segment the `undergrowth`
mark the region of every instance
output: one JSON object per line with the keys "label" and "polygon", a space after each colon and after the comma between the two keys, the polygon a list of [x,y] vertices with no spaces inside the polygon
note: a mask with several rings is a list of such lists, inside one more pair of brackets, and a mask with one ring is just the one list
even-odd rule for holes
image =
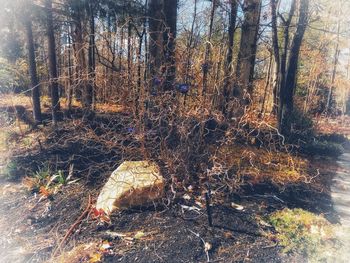
{"label": "undergrowth", "polygon": [[39,193],[43,196],[49,197],[57,193],[61,186],[77,181],[71,181],[70,175],[66,176],[64,172],[65,171],[52,169],[49,164],[44,164],[41,168],[29,176],[24,177],[22,181],[23,184],[30,192]]}

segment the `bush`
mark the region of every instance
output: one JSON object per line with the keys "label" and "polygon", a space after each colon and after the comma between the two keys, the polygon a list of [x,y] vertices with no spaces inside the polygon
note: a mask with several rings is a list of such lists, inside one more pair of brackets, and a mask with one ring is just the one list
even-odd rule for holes
{"label": "bush", "polygon": [[310,138],[310,136],[314,136],[315,132],[314,131],[314,125],[313,121],[311,117],[297,110],[294,110],[290,115],[287,120],[290,124],[291,128],[291,133],[290,135],[291,139],[297,139]]}
{"label": "bush", "polygon": [[7,179],[13,180],[18,178],[20,173],[20,171],[18,163],[15,161],[12,161],[8,162],[4,169],[4,171],[3,173]]}
{"label": "bush", "polygon": [[302,152],[312,155],[319,155],[337,157],[344,153],[344,148],[341,144],[328,141],[323,141],[315,140],[302,146]]}

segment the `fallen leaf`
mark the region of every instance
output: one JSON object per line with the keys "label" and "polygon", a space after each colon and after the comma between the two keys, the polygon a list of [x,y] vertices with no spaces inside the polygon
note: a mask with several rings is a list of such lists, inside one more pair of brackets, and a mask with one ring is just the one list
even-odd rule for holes
{"label": "fallen leaf", "polygon": [[41,186],[39,190],[39,191],[42,196],[49,197],[51,195],[49,191],[43,186]]}
{"label": "fallen leaf", "polygon": [[103,241],[102,246],[101,244],[100,250],[103,251],[110,249],[112,247],[110,243],[107,241]]}
{"label": "fallen leaf", "polygon": [[91,256],[90,257],[89,263],[96,263],[101,262],[102,258],[102,255],[98,253],[96,253]]}
{"label": "fallen leaf", "polygon": [[138,231],[134,236],[135,239],[140,239],[145,236],[145,233],[141,231]]}
{"label": "fallen leaf", "polygon": [[205,242],[204,246],[205,252],[207,252],[211,250],[212,249],[212,245],[210,243],[206,242]]}
{"label": "fallen leaf", "polygon": [[244,210],[244,207],[240,205],[233,202],[231,202],[231,207],[235,209],[240,211]]}
{"label": "fallen leaf", "polygon": [[271,224],[270,224],[265,221],[261,219],[259,221],[260,225],[268,227],[272,227]]}
{"label": "fallen leaf", "polygon": [[191,198],[188,194],[184,194],[183,197],[183,199],[188,200],[192,199]]}

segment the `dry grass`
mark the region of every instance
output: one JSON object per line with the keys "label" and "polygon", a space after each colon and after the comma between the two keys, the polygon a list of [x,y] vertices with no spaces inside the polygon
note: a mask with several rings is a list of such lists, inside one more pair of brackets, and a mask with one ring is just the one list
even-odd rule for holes
{"label": "dry grass", "polygon": [[0,105],[0,107],[7,107],[16,105],[20,105],[25,107],[27,108],[31,108],[32,106],[31,99],[30,97],[23,94],[1,94]]}
{"label": "dry grass", "polygon": [[348,116],[341,116],[341,117],[330,119],[332,118],[322,118],[318,119],[315,123],[316,128],[319,133],[326,134],[334,134],[332,133],[342,134],[348,137],[350,137],[350,117]]}
{"label": "dry grass", "polygon": [[307,176],[306,170],[308,165],[308,161],[296,156],[281,152],[270,152],[265,149],[259,149],[255,147],[246,145],[236,145],[234,146],[226,146],[219,148],[216,154],[216,158],[227,166],[233,168],[239,181],[251,184],[255,184],[265,182],[271,182],[280,186],[288,184],[301,182],[306,180]]}

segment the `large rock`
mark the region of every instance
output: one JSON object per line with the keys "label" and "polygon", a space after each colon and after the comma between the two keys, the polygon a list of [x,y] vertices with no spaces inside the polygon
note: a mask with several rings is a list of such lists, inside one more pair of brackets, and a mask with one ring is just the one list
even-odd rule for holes
{"label": "large rock", "polygon": [[164,180],[160,173],[158,166],[154,163],[146,161],[125,161],[114,171],[104,187],[103,187],[97,200],[96,209],[101,210],[101,209],[108,215],[114,211],[119,209],[128,208],[132,206],[141,206],[152,202],[162,197],[164,192]]}

